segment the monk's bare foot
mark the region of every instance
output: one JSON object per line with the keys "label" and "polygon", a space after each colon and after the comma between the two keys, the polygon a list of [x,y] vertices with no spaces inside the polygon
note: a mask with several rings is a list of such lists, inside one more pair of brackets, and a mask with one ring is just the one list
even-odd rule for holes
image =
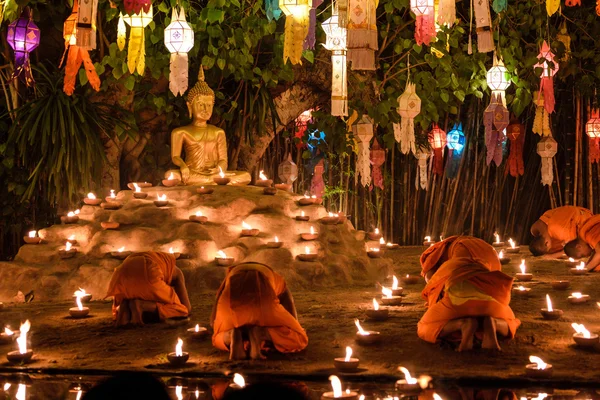
{"label": "monk's bare foot", "polygon": [[142,313],[143,311],[142,307],[141,302],[140,300],[130,300],[129,303],[129,307],[131,314],[131,318],[130,320],[131,324],[136,325],[143,325]]}
{"label": "monk's bare foot", "polygon": [[501,350],[497,339],[496,322],[494,318],[490,317],[485,317],[483,320],[483,332],[482,349],[490,349]]}
{"label": "monk's bare foot", "polygon": [[247,358],[246,353],[244,349],[244,343],[242,335],[242,332],[240,328],[234,328],[231,336],[230,351],[230,355],[229,359],[233,361],[234,360],[243,360]]}
{"label": "monk's bare foot", "polygon": [[250,328],[250,335],[249,333],[250,341],[250,356],[252,360],[261,359],[267,359],[262,353],[262,348],[263,338],[266,336],[264,331],[265,327],[255,326]]}
{"label": "monk's bare foot", "polygon": [[474,335],[478,327],[477,322],[474,318],[466,318],[461,321],[461,341],[458,350],[459,352],[472,350],[473,346]]}
{"label": "monk's bare foot", "polygon": [[118,308],[116,321],[115,322],[116,326],[121,326],[119,327],[125,326],[130,323],[131,313],[129,307],[129,301],[127,300],[123,300]]}

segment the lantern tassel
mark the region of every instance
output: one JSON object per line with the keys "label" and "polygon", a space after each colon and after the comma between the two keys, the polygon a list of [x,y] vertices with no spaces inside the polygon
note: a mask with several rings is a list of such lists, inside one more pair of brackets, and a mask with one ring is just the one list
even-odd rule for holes
{"label": "lantern tassel", "polygon": [[303,50],[314,50],[316,42],[315,31],[316,33],[316,9],[322,4],[324,0],[312,0],[312,5],[309,11],[309,17],[308,32],[304,41]]}
{"label": "lantern tassel", "polygon": [[285,64],[289,60],[293,64],[301,64],[304,40],[308,33],[309,13],[308,4],[297,5],[298,9],[302,6],[304,8],[303,12],[291,15],[286,15],[284,38],[283,59]]}
{"label": "lantern tassel", "polygon": [[541,167],[541,183],[544,185],[552,185],[553,181],[553,173],[552,162],[553,158],[551,157],[544,157],[542,158]]}
{"label": "lantern tassel", "polygon": [[493,37],[491,29],[491,20],[489,2],[488,0],[473,1],[476,25],[477,43],[478,51],[482,53],[493,51],[495,49],[493,41]]}
{"label": "lantern tassel", "polygon": [[120,14],[117,27],[117,44],[120,51],[124,50],[126,42],[126,28],[122,13],[120,13]]}
{"label": "lantern tassel", "polygon": [[457,176],[460,165],[461,159],[461,152],[456,151],[451,149],[449,152],[445,171],[447,179],[453,179]]}
{"label": "lantern tassel", "polygon": [[188,53],[172,53],[170,59],[170,66],[169,87],[171,91],[175,96],[182,95],[187,91],[188,85]]}
{"label": "lantern tassel", "polygon": [[135,70],[141,75],[143,74],[145,66],[145,50],[144,45],[145,43],[144,32],[143,28],[139,27],[131,27],[130,38],[129,36],[128,56],[127,60],[128,70],[132,75]]}
{"label": "lantern tassel", "polygon": [[511,176],[515,177],[524,175],[523,147],[524,143],[525,135],[521,133],[516,138],[509,136],[510,140],[510,150],[507,167],[507,172],[509,172]]}
{"label": "lantern tassel", "polygon": [[443,158],[443,149],[441,148],[435,148],[434,151],[434,166],[433,170],[436,175],[442,176],[444,171]]}
{"label": "lantern tassel", "polygon": [[333,70],[332,75],[331,109],[331,114],[334,116],[348,116],[348,104],[347,81],[347,65],[346,50],[333,50],[331,58]]}
{"label": "lantern tassel", "polygon": [[554,112],[555,104],[554,90],[553,81],[553,77],[541,77],[539,96],[543,96],[544,102],[544,107],[548,114],[552,114]]}
{"label": "lantern tassel", "polygon": [[35,83],[31,70],[29,53],[19,51],[15,51],[15,68],[13,74],[13,79],[21,78],[25,83],[29,87],[34,85]]}
{"label": "lantern tassel", "polygon": [[455,0],[440,0],[439,2],[437,20],[438,25],[446,25],[451,28],[456,19],[456,7]]}
{"label": "lantern tassel", "polygon": [[361,140],[358,145],[359,148],[357,160],[357,170],[361,177],[361,184],[365,187],[370,185],[371,181],[371,172],[369,156],[370,151],[368,143],[364,144]]}
{"label": "lantern tassel", "polygon": [[588,138],[589,140],[589,157],[590,163],[600,163],[600,138]]}
{"label": "lantern tassel", "polygon": [[394,134],[396,141],[400,143],[402,153],[407,154],[412,151],[416,155],[415,139],[414,130],[414,119],[410,118],[406,118],[402,117],[400,124],[394,124]]}
{"label": "lantern tassel", "polygon": [[428,185],[428,167],[427,160],[431,154],[427,152],[422,151],[419,147],[419,150],[415,154],[415,156],[418,160],[418,168],[419,172],[415,179],[415,184],[417,191],[419,188],[426,190]]}

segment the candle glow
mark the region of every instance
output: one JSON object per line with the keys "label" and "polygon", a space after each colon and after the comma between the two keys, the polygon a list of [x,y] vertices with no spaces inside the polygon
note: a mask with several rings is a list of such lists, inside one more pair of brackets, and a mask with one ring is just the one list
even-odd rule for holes
{"label": "candle glow", "polygon": [[393,274],[393,279],[392,288],[393,290],[397,290],[399,286],[397,285],[399,285],[397,277],[394,275]]}
{"label": "candle glow", "polygon": [[216,257],[219,258],[227,258],[226,252],[225,254],[222,250],[219,250]]}
{"label": "candle glow", "polygon": [[525,291],[527,289],[523,286],[521,285],[517,287],[517,290],[521,291]]}
{"label": "candle glow", "polygon": [[433,394],[433,399],[436,400],[443,400],[443,398],[436,393]]}
{"label": "candle glow", "polygon": [[202,216],[202,212],[200,211],[198,211],[195,213],[196,217],[201,217]]}
{"label": "candle glow", "polygon": [[159,195],[157,199],[160,201],[166,201],[167,199],[167,198],[166,194],[161,194],[163,195]]}
{"label": "candle glow", "polygon": [[242,229],[247,230],[248,230],[252,229],[251,225],[250,225],[246,223],[244,222],[246,221],[242,221]]}
{"label": "candle glow", "polygon": [[225,176],[225,175],[221,167],[219,165],[218,169],[219,167],[219,174],[220,178],[224,178]]}
{"label": "candle glow", "polygon": [[26,400],[26,385],[24,384],[19,384],[18,387],[17,394],[16,392],[15,399],[18,400]]}
{"label": "candle glow", "polygon": [[385,298],[392,298],[392,290],[383,286],[382,287],[382,293]]}
{"label": "candle glow", "polygon": [[183,355],[182,346],[183,348],[183,343],[182,339],[178,338],[177,341],[177,343],[175,349],[175,354],[177,357],[181,357]]}
{"label": "candle glow", "polygon": [[97,199],[96,198],[96,195],[95,197],[94,193],[91,192],[87,194],[87,198],[93,200]]}
{"label": "candle glow", "polygon": [[116,197],[115,192],[114,190],[110,189],[110,198],[114,198]]}
{"label": "candle glow", "polygon": [[65,251],[67,251],[67,252],[71,250],[72,244],[71,246],[71,242],[67,241],[65,247]]}
{"label": "candle glow", "polygon": [[121,252],[125,251],[125,247],[123,246],[121,247],[117,250],[117,251],[121,253]]}
{"label": "candle glow", "polygon": [[259,173],[259,179],[262,180],[266,180],[268,179],[266,175],[265,175],[263,170],[262,169]]}
{"label": "candle glow", "polygon": [[572,323],[571,325],[576,332],[577,334],[581,334],[584,338],[591,338],[591,334],[590,333],[585,327],[583,324]]}
{"label": "candle glow", "polygon": [[495,243],[500,243],[500,237],[498,233],[496,232],[494,233],[495,239]]}
{"label": "candle glow", "polygon": [[19,353],[22,354],[26,354],[27,352],[27,333],[29,332],[31,325],[28,319],[26,322],[21,324],[20,327],[20,334],[19,338],[16,339],[19,349]]}
{"label": "candle glow", "polygon": [[570,295],[575,298],[580,299],[583,297],[582,293],[578,292],[574,292]]}
{"label": "candle glow", "polygon": [[14,333],[14,331],[13,331],[7,327],[5,327],[4,330],[4,334],[7,336],[12,336]]}
{"label": "candle glow", "polygon": [[547,308],[548,312],[554,312],[551,300],[548,294],[546,294],[546,296]]}
{"label": "candle glow", "polygon": [[70,211],[69,213],[68,211],[67,217],[73,217],[75,216],[74,212]]}
{"label": "candle glow", "polygon": [[80,214],[80,210],[78,209],[77,208],[74,212],[75,215],[79,215]]}
{"label": "candle glow", "polygon": [[305,217],[305,213],[303,210],[301,213],[302,218],[303,217]]}
{"label": "candle glow", "polygon": [[69,236],[67,240],[70,241],[75,241],[76,239],[75,235],[73,234]]}
{"label": "candle glow", "polygon": [[83,306],[81,301],[81,297],[77,296],[76,299],[76,304],[79,311],[82,311],[83,310]]}
{"label": "candle glow", "polygon": [[522,274],[525,274],[526,272],[526,270],[525,259],[523,259],[522,258],[521,263],[519,267],[521,271]]}
{"label": "candle glow", "polygon": [[275,236],[274,240],[277,244],[279,241],[279,240],[277,236]]}
{"label": "candle glow", "polygon": [[373,308],[375,311],[379,310],[379,303],[375,300],[377,299],[373,299]]}
{"label": "candle glow", "polygon": [[425,236],[425,238],[424,238],[426,242],[430,242],[431,241],[431,237],[429,236]]}
{"label": "candle glow", "polygon": [[310,248],[307,246],[305,246],[305,254],[310,254]]}
{"label": "candle glow", "polygon": [[79,297],[83,297],[87,295],[87,293],[85,289],[79,288],[80,289],[74,292],[74,296]]}
{"label": "candle glow", "polygon": [[341,382],[339,378],[337,376],[333,375],[328,378],[331,382],[333,393],[334,398],[339,398],[343,395]]}
{"label": "candle glow", "polygon": [[500,259],[504,258],[504,254],[502,249],[499,253],[499,257]]}
{"label": "candle glow", "polygon": [[370,335],[370,333],[364,330],[360,324],[359,320],[357,319],[355,319],[355,324],[358,330],[358,334],[365,336]]}
{"label": "candle glow", "polygon": [[531,356],[530,354],[529,359],[529,361],[534,364],[536,364],[536,369],[538,370],[542,370],[546,369],[547,365],[542,359],[536,356]]}
{"label": "candle glow", "polygon": [[168,180],[174,180],[175,178],[172,172],[171,172],[168,178]]}
{"label": "candle glow", "polygon": [[375,228],[374,232],[377,236],[379,233],[379,229],[377,228]]}
{"label": "candle glow", "polygon": [[409,371],[404,367],[400,366],[398,369],[404,374],[407,384],[411,384],[412,385],[417,384],[417,379],[412,377]]}
{"label": "candle glow", "polygon": [[237,373],[235,373],[233,379],[233,383],[242,388],[246,386],[245,380],[243,376],[241,374]]}
{"label": "candle glow", "polygon": [[315,234],[315,231],[313,226],[311,226],[310,229],[310,234],[313,235]]}
{"label": "candle glow", "polygon": [[196,324],[195,328],[194,329],[195,332],[199,332],[200,330],[199,324]]}
{"label": "candle glow", "polygon": [[34,231],[29,231],[28,233],[28,237],[31,238],[35,238],[37,233],[37,231],[33,230]]}
{"label": "candle glow", "polygon": [[353,352],[351,347],[347,346],[346,349],[346,356],[344,361],[347,362],[349,362]]}
{"label": "candle glow", "polygon": [[141,188],[138,184],[134,182],[133,184],[134,186],[135,192],[137,192],[137,193],[141,192]]}
{"label": "candle glow", "polygon": [[380,245],[385,245],[386,243],[383,237],[381,237],[379,241]]}
{"label": "candle glow", "polygon": [[183,400],[182,390],[182,386],[177,385],[175,389],[175,394],[178,400]]}
{"label": "candle glow", "polygon": [[585,268],[585,264],[582,260],[582,262],[580,262],[580,264],[576,266],[576,269],[579,270],[584,270]]}
{"label": "candle glow", "polygon": [[569,257],[568,260],[570,262],[575,262],[575,259],[571,257]]}
{"label": "candle glow", "polygon": [[5,392],[9,390],[11,386],[11,384],[9,383],[5,383],[3,389]]}
{"label": "candle glow", "polygon": [[511,239],[513,238],[509,238],[508,241],[511,247],[512,248],[514,249],[516,247],[515,242]]}

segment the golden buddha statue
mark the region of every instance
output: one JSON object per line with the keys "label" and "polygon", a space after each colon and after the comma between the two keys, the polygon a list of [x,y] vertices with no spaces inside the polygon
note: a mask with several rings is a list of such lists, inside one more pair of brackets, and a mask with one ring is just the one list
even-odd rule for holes
{"label": "golden buddha statue", "polygon": [[[172,175],[187,185],[208,185],[215,184],[213,178],[218,177],[221,169],[230,180],[230,185],[247,185],[251,180],[250,173],[243,171],[227,171],[228,162],[226,136],[224,130],[212,125],[206,124],[212,115],[215,98],[214,92],[204,80],[204,74],[201,66],[199,73],[198,81],[194,87],[188,91],[186,100],[192,123],[188,125],[174,129],[171,134],[171,155],[173,163],[178,166],[179,170],[170,170],[165,173],[165,178]],[[185,159],[182,158],[182,149],[185,153]]]}

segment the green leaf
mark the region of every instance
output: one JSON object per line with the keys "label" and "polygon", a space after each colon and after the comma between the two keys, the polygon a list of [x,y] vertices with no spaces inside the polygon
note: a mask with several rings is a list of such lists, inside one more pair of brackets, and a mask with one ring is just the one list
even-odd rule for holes
{"label": "green leaf", "polygon": [[207,18],[209,23],[222,22],[224,17],[224,11],[220,9],[210,8],[208,12]]}
{"label": "green leaf", "polygon": [[131,91],[134,89],[135,83],[135,79],[133,75],[129,75],[125,80],[124,83],[124,87],[129,90]]}
{"label": "green leaf", "polygon": [[440,94],[440,98],[446,103],[448,103],[450,99],[449,94],[447,92],[443,91]]}
{"label": "green leaf", "polygon": [[84,86],[88,81],[88,77],[87,77],[85,69],[81,68],[78,73],[78,75],[79,81],[81,86]]}
{"label": "green leaf", "polygon": [[217,65],[220,70],[223,70],[225,68],[226,64],[226,63],[225,59],[220,58],[218,59],[217,60]]}
{"label": "green leaf", "polygon": [[313,51],[309,50],[304,50],[303,53],[303,57],[308,60],[311,64],[314,64],[314,55]]}
{"label": "green leaf", "polygon": [[213,57],[210,57],[206,55],[202,57],[202,61],[201,64],[208,69],[210,69],[214,66],[215,60]]}

